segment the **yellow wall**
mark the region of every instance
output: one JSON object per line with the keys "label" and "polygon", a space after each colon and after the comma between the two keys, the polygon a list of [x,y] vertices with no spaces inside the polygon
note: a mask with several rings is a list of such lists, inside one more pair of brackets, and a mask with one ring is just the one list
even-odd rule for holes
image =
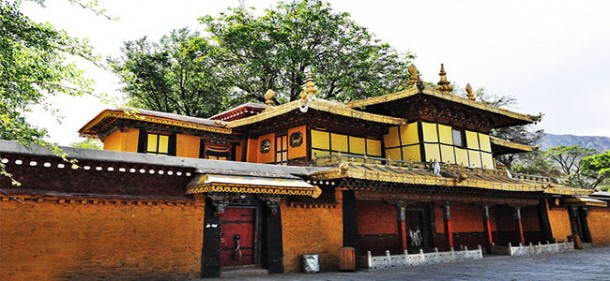
{"label": "yellow wall", "polygon": [[284,268],[286,272],[297,272],[301,267],[301,257],[303,254],[316,253],[320,255],[320,266],[322,270],[335,270],[338,268],[339,256],[339,249],[343,243],[342,199],[342,195],[341,191],[336,191],[337,206],[334,208],[317,208],[289,207],[284,200],[281,205],[282,230],[284,253]]}
{"label": "yellow wall", "polygon": [[387,134],[383,136],[383,143],[384,145],[386,158],[388,157],[395,160],[399,160],[421,162],[421,151],[419,141],[418,122],[414,122],[409,124],[395,127],[390,127]]}
{"label": "yellow wall", "polygon": [[137,152],[138,148],[139,129],[129,128],[126,132],[117,131],[106,137],[103,142],[104,144],[104,150],[122,151],[129,152]]}
{"label": "yellow wall", "polygon": [[181,157],[199,158],[200,148],[200,138],[195,136],[180,134],[176,134],[176,156]]}
{"label": "yellow wall", "polygon": [[[274,132],[269,134],[258,137],[258,146],[254,148],[252,148],[258,150],[258,157],[256,162],[261,163],[274,163],[275,161],[275,136]],[[261,153],[260,150],[260,144],[267,139],[269,140],[271,145],[270,150],[266,153]]]}
{"label": "yellow wall", "polygon": [[568,236],[572,234],[568,212],[566,208],[550,208],[549,209],[547,205],[548,214],[552,232],[555,240],[558,241],[566,241]]}
{"label": "yellow wall", "polygon": [[597,245],[602,244],[606,245],[610,244],[610,208],[590,208],[588,214],[587,220],[591,236],[592,243]]}
{"label": "yellow wall", "polygon": [[365,155],[377,157],[382,157],[382,140],[361,137],[351,136],[323,131],[315,130],[310,130],[311,136],[311,142],[312,158],[315,154],[317,157],[339,152],[344,153]]}

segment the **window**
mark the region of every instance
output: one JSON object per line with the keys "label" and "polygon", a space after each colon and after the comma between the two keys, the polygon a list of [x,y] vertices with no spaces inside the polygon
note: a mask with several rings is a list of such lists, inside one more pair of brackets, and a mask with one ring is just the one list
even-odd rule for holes
{"label": "window", "polygon": [[200,141],[200,153],[199,157],[202,158],[214,160],[233,160],[232,155],[234,154],[232,150],[232,146],[228,145],[210,143],[206,143],[202,138]]}
{"label": "window", "polygon": [[465,146],[464,135],[462,131],[457,129],[452,129],[453,143],[453,145],[461,147],[463,147]]}
{"label": "window", "polygon": [[169,136],[166,135],[154,134],[149,133],[147,136],[147,146],[146,153],[153,154],[159,154],[168,155],[169,147]]}
{"label": "window", "polygon": [[288,146],[288,139],[287,135],[283,135],[285,136],[277,136],[276,139],[276,152],[275,163],[281,165],[287,165],[288,160],[287,156]]}

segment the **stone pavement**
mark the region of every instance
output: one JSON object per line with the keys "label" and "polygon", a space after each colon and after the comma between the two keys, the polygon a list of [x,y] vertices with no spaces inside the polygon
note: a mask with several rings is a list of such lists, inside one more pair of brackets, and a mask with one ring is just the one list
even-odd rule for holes
{"label": "stone pavement", "polygon": [[486,256],[481,260],[456,263],[430,265],[406,268],[384,270],[349,272],[326,272],[311,274],[297,273],[228,278],[208,279],[199,280],[339,280],[343,281],[352,280],[508,280],[512,281],[533,280],[605,280],[610,281],[610,248],[606,247],[598,248],[590,248],[580,251],[572,251],[568,252],[517,257],[501,256]]}

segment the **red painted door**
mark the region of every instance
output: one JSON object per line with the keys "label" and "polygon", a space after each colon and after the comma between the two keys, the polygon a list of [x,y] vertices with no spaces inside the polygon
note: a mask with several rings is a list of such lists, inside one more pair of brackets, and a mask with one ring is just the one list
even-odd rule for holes
{"label": "red painted door", "polygon": [[227,207],[221,219],[221,237],[220,266],[235,266],[250,265],[255,263],[254,255],[255,243],[255,232],[256,212],[256,208],[237,208]]}

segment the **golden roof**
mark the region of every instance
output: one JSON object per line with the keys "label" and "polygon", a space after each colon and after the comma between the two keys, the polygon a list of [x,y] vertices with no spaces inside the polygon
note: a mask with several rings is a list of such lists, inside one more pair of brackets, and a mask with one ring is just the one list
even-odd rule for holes
{"label": "golden roof", "polygon": [[523,144],[512,142],[498,138],[494,137],[490,137],[491,143],[492,145],[499,146],[511,151],[508,153],[525,152],[529,152],[538,150],[538,146],[531,146]]}
{"label": "golden roof", "polygon": [[419,89],[413,87],[395,93],[359,100],[348,102],[347,105],[352,108],[359,108],[367,106],[380,104],[407,98],[412,96],[421,95],[433,97],[440,99],[449,101],[467,106],[473,108],[501,115],[530,123],[538,121],[539,117],[531,115],[518,113],[509,110],[488,105],[452,94],[448,94],[438,90],[427,88],[420,91]]}
{"label": "golden roof", "polygon": [[[232,134],[232,129],[224,128],[220,121],[199,118],[174,114],[140,109],[130,111],[126,109],[106,109],[98,114],[98,115],[82,127],[79,131],[80,135],[83,136],[95,135],[101,132],[97,125],[106,126],[102,123],[108,119],[120,119],[133,120],[151,123],[198,130],[224,134]],[[113,121],[108,124],[114,123]]]}
{"label": "golden roof", "polygon": [[298,109],[305,110],[311,109],[347,117],[359,119],[374,122],[395,125],[402,125],[407,124],[407,120],[402,118],[393,117],[370,113],[356,110],[342,103],[321,99],[310,96],[303,99],[294,101],[274,107],[274,109],[264,111],[257,115],[225,123],[227,128],[235,128],[255,123],[275,117],[283,115],[287,113]]}
{"label": "golden roof", "polygon": [[[509,177],[506,171],[487,169],[468,168],[458,165],[440,164],[441,172],[439,176],[433,173],[429,163],[415,163],[404,165],[393,165],[371,164],[375,161],[366,161],[362,163],[354,162],[339,162],[336,168],[314,172],[310,175],[312,180],[327,180],[349,178],[390,183],[435,186],[445,186],[519,192],[534,192],[565,195],[584,196],[592,194],[592,190],[573,188],[555,184],[544,178],[530,178],[526,179]],[[336,161],[324,162],[328,164]]]}

